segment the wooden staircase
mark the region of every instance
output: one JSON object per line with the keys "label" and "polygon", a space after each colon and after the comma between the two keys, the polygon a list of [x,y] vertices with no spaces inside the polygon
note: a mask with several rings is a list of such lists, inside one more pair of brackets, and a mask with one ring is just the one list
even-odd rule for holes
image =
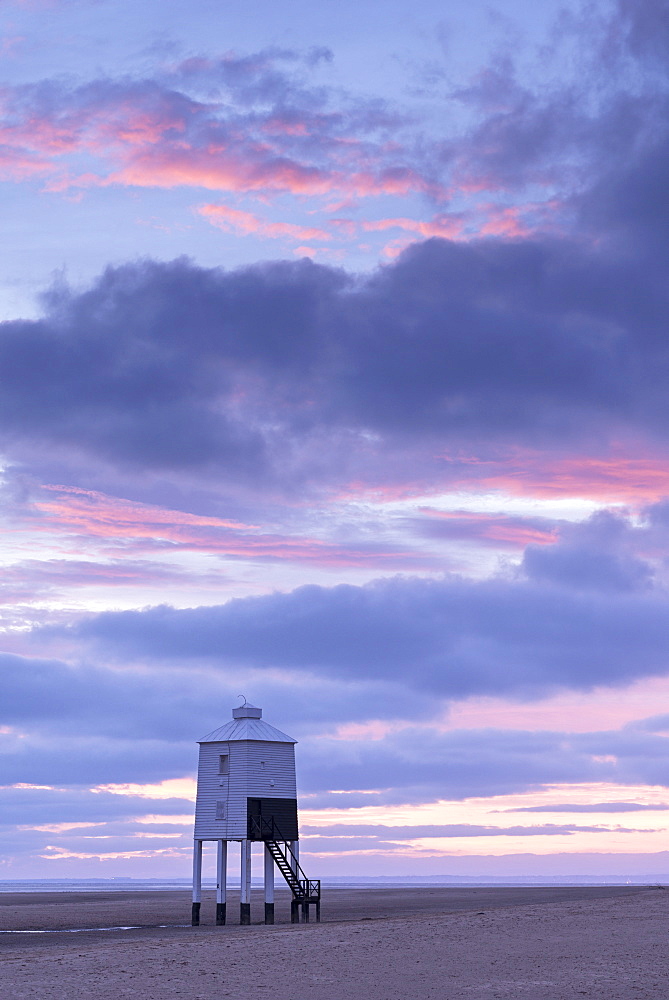
{"label": "wooden staircase", "polygon": [[321,881],[307,878],[297,859],[273,821],[252,817],[250,821],[250,829],[251,839],[263,841],[292,893],[291,908],[291,922],[298,923],[301,908],[303,922],[309,922],[309,905],[315,905],[316,921],[320,922]]}

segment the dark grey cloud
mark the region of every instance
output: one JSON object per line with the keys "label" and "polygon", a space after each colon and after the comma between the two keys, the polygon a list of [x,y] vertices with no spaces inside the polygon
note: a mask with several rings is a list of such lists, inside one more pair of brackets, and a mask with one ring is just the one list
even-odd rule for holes
{"label": "dark grey cloud", "polygon": [[647,560],[639,557],[634,550],[647,535],[644,531],[633,531],[627,519],[608,511],[601,511],[583,523],[561,526],[559,542],[554,545],[529,545],[523,555],[523,569],[530,579],[555,582],[576,589],[618,592],[640,590],[651,582],[653,571]]}
{"label": "dark grey cloud", "polygon": [[638,720],[628,724],[627,729],[634,730],[640,730],[655,733],[661,733],[669,730],[669,714],[661,714]]}
{"label": "dark grey cloud", "polygon": [[9,784],[23,783],[85,787],[101,784],[123,782],[152,783],[193,773],[196,768],[197,749],[192,743],[182,744],[168,740],[142,740],[66,737],[52,738],[35,736],[30,738],[26,733],[18,746],[6,750],[3,745],[1,757],[3,781]]}
{"label": "dark grey cloud", "polygon": [[[2,736],[2,772],[4,782],[87,787],[104,783],[151,782],[194,774],[197,758],[196,740],[208,729],[229,718],[231,695],[212,706],[212,694],[217,691],[216,678],[205,674],[198,676],[199,700],[188,696],[194,675],[178,675],[174,684],[168,673],[155,673],[136,682],[130,671],[93,671],[85,684],[63,665],[42,663],[32,676],[30,661],[16,658],[9,663],[17,675],[30,676],[31,684],[14,686],[2,721],[19,727],[22,737]],[[618,773],[611,765],[593,762],[589,753],[554,735],[460,732],[441,734],[424,726],[431,713],[415,713],[420,726],[380,740],[356,739],[325,739],[317,734],[327,727],[328,713],[350,721],[355,709],[345,716],[346,703],[356,703],[362,719],[383,709],[372,687],[367,690],[344,685],[331,705],[331,688],[306,687],[298,698],[299,685],[284,692],[283,705],[271,698],[264,702],[269,720],[300,740],[298,770],[300,787],[310,807],[415,802],[518,790],[545,781],[605,780]],[[400,688],[395,697],[395,712],[406,706]],[[641,747],[655,737],[641,734]],[[418,761],[412,746],[421,747]],[[334,788],[345,794],[330,794]]]}
{"label": "dark grey cloud", "polygon": [[[304,792],[314,794],[303,803],[311,807],[354,807],[419,802],[521,792],[551,784],[595,782],[667,786],[667,762],[669,758],[669,738],[642,732],[631,734],[627,730],[586,733],[486,729],[441,731],[427,726],[415,726],[392,733],[379,740],[315,740],[300,751],[300,783]],[[347,794],[324,794],[326,790],[352,790]]]}
{"label": "dark grey cloud", "polygon": [[299,685],[251,670],[178,667],[158,670],[133,667],[126,669],[82,663],[78,664],[0,653],[1,724],[65,738],[156,741],[157,746],[165,739],[174,747],[181,741],[193,742],[229,718],[231,707],[237,703],[239,689],[254,690],[254,700],[272,706],[272,714],[282,719],[282,727],[307,735],[339,722],[365,721],[371,699],[383,718],[432,717],[439,709],[426,694],[408,692],[403,684],[382,679],[354,679],[348,685],[308,677]]}
{"label": "dark grey cloud", "polygon": [[[523,792],[550,784],[589,782],[667,785],[669,738],[640,729],[590,733],[536,732],[488,729],[443,731],[421,721],[378,739],[350,736],[346,738],[311,737],[287,725],[282,713],[267,713],[270,721],[298,737],[298,781],[303,807],[313,809],[406,804]],[[167,800],[89,792],[87,788],[108,783],[141,783],[194,775],[197,757],[196,739],[203,735],[195,726],[186,741],[170,733],[171,721],[165,713],[163,740],[153,736],[161,717],[162,679],[155,674],[152,691],[137,703],[131,686],[125,706],[99,694],[100,702],[108,701],[105,736],[77,735],[78,719],[84,732],[90,730],[91,702],[73,697],[68,736],[49,737],[49,729],[56,733],[61,702],[54,700],[51,721],[44,706],[32,719],[26,709],[22,738],[1,737],[2,780],[8,785],[20,783],[57,786],[50,788],[6,788],[0,791],[0,807],[4,822],[45,823],[124,819],[147,813],[190,813],[193,805],[177,798]],[[125,713],[148,720],[143,734],[135,721],[135,735],[129,738]],[[618,811],[605,802],[592,808],[593,812]],[[214,725],[228,718],[227,710],[211,717]],[[118,722],[118,735],[113,735],[113,718]],[[369,714],[372,699],[363,700]]]}
{"label": "dark grey cloud", "polygon": [[[645,79],[638,66],[666,45],[665,14],[646,0],[635,11],[627,1],[613,6],[605,24],[589,23],[590,50],[619,68],[629,66],[635,86],[588,63],[574,83],[535,94],[516,80],[512,60],[502,60],[457,96],[475,105],[482,118],[467,136],[435,142],[415,134],[396,161],[381,162],[378,142],[374,162],[379,177],[413,170],[425,189],[454,180],[477,185],[483,175],[519,196],[530,184],[552,189],[563,205],[552,231],[513,239],[432,240],[412,246],[396,261],[365,277],[305,261],[264,263],[235,270],[201,268],[189,261],[132,263],[109,269],[86,291],[57,287],[45,298],[43,319],[0,325],[0,442],[13,461],[34,468],[77,462],[94,479],[108,465],[125,475],[214,476],[221,490],[263,486],[291,491],[343,483],[362,475],[383,481],[443,474],[443,449],[497,451],[526,446],[554,452],[605,451],[613,442],[641,440],[664,452],[669,409],[665,389],[669,371],[665,335],[668,300],[665,263],[669,203],[664,182],[668,167],[667,84],[657,73]],[[35,118],[70,135],[123,106],[160,123],[166,157],[174,142],[201,151],[261,124],[277,111],[310,122],[305,134],[281,139],[300,145],[300,155],[287,147],[273,154],[277,164],[323,171],[308,158],[354,130],[359,141],[399,128],[391,108],[361,99],[332,109],[333,92],[309,85],[299,74],[328,54],[269,50],[251,55],[187,60],[161,80],[99,80],[77,87],[53,80],[20,88],[8,98],[15,119]],[[187,81],[228,95],[218,110],[177,87]]]}
{"label": "dark grey cloud", "polygon": [[425,726],[410,727],[377,740],[352,739],[342,740],[319,739],[299,746],[299,780],[306,808],[356,807],[466,798],[525,791],[554,783],[609,782],[631,784],[667,784],[666,769],[669,756],[669,739],[645,735],[632,743],[619,732],[583,734],[486,729],[441,731]]}
{"label": "dark grey cloud", "polygon": [[[28,742],[7,738],[6,766],[14,781],[50,782],[58,772],[82,783],[129,780],[129,766],[145,780],[193,773],[196,739],[226,719],[240,689],[270,709],[271,721],[300,740],[300,784],[311,806],[412,802],[516,791],[548,782],[606,781],[666,783],[667,717],[640,720],[616,733],[575,734],[491,732],[441,734],[430,728],[452,699],[485,694],[528,700],[562,689],[585,690],[597,685],[619,685],[667,671],[667,595],[636,553],[659,545],[666,531],[660,507],[637,523],[613,514],[597,515],[582,525],[562,525],[556,543],[540,548],[544,561],[489,580],[393,578],[362,586],[304,587],[289,593],[236,600],[222,606],[178,610],[166,607],[91,616],[68,628],[40,630],[35,642],[51,641],[82,664],[5,655],[1,661],[4,723],[35,735]],[[417,728],[379,739],[324,739],[338,724],[370,718],[413,721]],[[42,750],[51,733],[59,738],[56,751],[46,756]],[[420,747],[420,765],[406,744]]]}
{"label": "dark grey cloud", "polygon": [[28,826],[67,823],[76,823],[84,827],[89,824],[104,822],[109,823],[153,814],[172,815],[182,815],[194,813],[194,804],[189,800],[176,798],[155,798],[118,794],[102,791],[93,792],[86,788],[66,787],[19,787],[5,786],[0,788],[0,805],[2,816],[2,825],[22,824]]}
{"label": "dark grey cloud", "polygon": [[199,473],[216,470],[223,483],[321,483],[338,480],[367,464],[385,474],[408,447],[419,473],[436,445],[486,443],[487,449],[521,445],[554,449],[604,447],[614,438],[635,433],[658,439],[666,423],[666,360],[662,344],[663,317],[667,314],[667,287],[651,272],[562,238],[488,242],[464,244],[433,240],[407,250],[400,260],[363,281],[308,262],[267,264],[232,272],[203,269],[185,261],[128,265],[109,270],[87,293],[61,292],[51,297],[44,320],[6,322],[0,329],[0,365],[5,375],[0,400],[4,447],[19,462],[51,449],[127,467]]}
{"label": "dark grey cloud", "polygon": [[[447,699],[477,694],[499,694],[531,698],[563,687],[584,690],[599,684],[622,684],[640,676],[663,675],[669,666],[666,653],[669,631],[666,594],[662,588],[645,589],[646,574],[637,572],[636,562],[620,560],[620,578],[627,586],[612,587],[607,571],[610,559],[567,550],[567,556],[540,553],[535,559],[535,578],[495,578],[481,582],[451,577],[428,579],[404,577],[378,580],[363,586],[305,586],[288,593],[233,600],[222,606],[179,610],[164,606],[143,611],[109,612],[83,620],[67,631],[69,637],[85,643],[99,657],[118,662],[128,659],[149,663],[191,661],[245,669],[287,668],[307,675],[342,680],[393,681],[407,688]],[[574,577],[588,585],[585,591],[570,585]],[[630,589],[629,574],[642,584],[638,590]]]}
{"label": "dark grey cloud", "polygon": [[[172,746],[183,738],[195,737],[193,728],[204,709],[204,698],[180,677],[166,677],[160,685],[159,708],[156,713],[144,712],[141,706],[149,705],[156,688],[155,678],[135,672],[114,672],[89,665],[71,666],[60,661],[32,659],[0,653],[0,676],[3,699],[2,708],[3,723],[13,725],[27,723],[40,726],[47,732],[54,726],[61,737],[111,737],[119,741],[136,738],[160,740],[166,736]],[[214,678],[213,690],[232,700],[230,686],[217,684]]]}
{"label": "dark grey cloud", "polygon": [[[328,729],[360,712],[359,718],[384,717],[374,689],[342,684],[332,705],[332,687],[294,684],[284,690],[282,703],[270,698],[265,704],[269,721],[298,738],[298,778],[305,805],[311,808],[395,804],[518,792],[550,783],[607,782],[666,784],[669,739],[641,728],[599,733],[519,732],[511,730],[440,730],[429,723],[438,703],[427,701],[423,714],[416,710],[415,723],[375,739],[350,735],[346,738],[327,737]],[[12,728],[0,737],[3,782],[85,788],[108,783],[153,782],[195,774],[198,740],[206,729],[223,723],[236,699],[229,695],[212,705],[212,695],[218,690],[215,673],[153,671],[135,676],[132,670],[97,669],[82,683],[84,673],[55,662],[36,662],[15,657],[4,662],[16,676],[29,678],[31,683],[9,685],[3,724]],[[389,705],[399,718],[404,690],[399,688]],[[20,790],[14,790],[19,802],[29,801]],[[188,690],[198,687],[199,695],[189,700]],[[355,705],[346,719],[347,702]]]}
{"label": "dark grey cloud", "polygon": [[662,72],[666,72],[666,54],[669,49],[669,11],[664,0],[618,0],[613,8],[614,16],[608,23],[608,28],[604,40],[605,49],[612,58],[619,58],[629,55],[642,61],[649,72],[652,62],[657,62],[658,67]]}

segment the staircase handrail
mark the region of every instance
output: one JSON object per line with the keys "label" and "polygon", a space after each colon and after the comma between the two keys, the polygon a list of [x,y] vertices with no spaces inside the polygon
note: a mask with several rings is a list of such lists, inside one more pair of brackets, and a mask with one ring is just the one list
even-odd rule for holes
{"label": "staircase handrail", "polygon": [[[250,817],[252,832],[257,833],[262,840],[269,840],[278,846],[278,842],[283,843],[285,847],[286,861],[290,866],[292,877],[290,882],[284,873],[284,876],[295,896],[295,886],[291,884],[291,880],[299,886],[299,894],[301,898],[312,897],[320,897],[320,880],[309,879],[289,845],[290,841],[285,839],[273,818],[270,820],[254,816]],[[288,855],[292,861],[292,865],[289,860]]]}
{"label": "staircase handrail", "polygon": [[[284,843],[286,847],[286,852],[291,858],[293,863],[291,867],[295,873],[296,879],[307,882],[309,881],[297,858],[290,847],[290,842],[284,837],[273,818],[269,820],[262,817],[254,817],[250,817],[252,826],[259,835],[261,840],[268,839],[279,842]],[[265,836],[269,832],[269,837]]]}

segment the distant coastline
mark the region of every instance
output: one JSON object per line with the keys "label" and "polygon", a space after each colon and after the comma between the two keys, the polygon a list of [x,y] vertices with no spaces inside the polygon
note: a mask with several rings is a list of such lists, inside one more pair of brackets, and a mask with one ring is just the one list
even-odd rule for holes
{"label": "distant coastline", "polygon": [[[491,876],[330,876],[322,879],[324,887],[361,889],[400,888],[526,887],[537,886],[614,886],[618,885],[649,886],[669,884],[669,873],[623,874],[616,875],[596,875],[577,878],[565,875]],[[188,890],[192,884],[190,879],[112,877],[96,879],[0,879],[0,893],[52,892],[143,891]],[[215,889],[215,879],[203,877],[203,889]],[[254,878],[252,883],[254,888],[260,888],[262,881]],[[229,884],[230,889],[238,888],[238,883],[233,878]]]}

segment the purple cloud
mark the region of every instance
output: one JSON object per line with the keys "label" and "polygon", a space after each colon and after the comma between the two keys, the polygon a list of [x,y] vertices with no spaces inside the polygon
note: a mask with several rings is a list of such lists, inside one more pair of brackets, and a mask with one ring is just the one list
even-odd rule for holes
{"label": "purple cloud", "polygon": [[488,451],[513,447],[604,450],[634,434],[659,450],[666,414],[665,363],[660,340],[667,293],[657,273],[567,241],[483,242],[464,246],[433,239],[406,252],[398,262],[358,283],[341,272],[307,263],[264,265],[231,273],[204,270],[186,262],[131,265],[108,271],[89,292],[53,294],[44,321],[4,323],[0,331],[0,358],[7,377],[0,395],[4,447],[23,461],[56,445],[61,453],[92,458],[125,468],[216,474],[231,483],[335,483],[359,475],[366,466],[388,477],[390,468],[402,470],[402,452],[411,449],[411,468],[437,470],[434,451],[485,445]]}
{"label": "purple cloud", "polygon": [[[495,218],[517,226],[515,239],[469,235],[458,204],[442,215],[446,233],[456,217],[462,242],[435,238],[409,248],[394,262],[365,277],[331,267],[281,261],[226,271],[179,260],[169,264],[146,261],[108,269],[86,292],[57,287],[45,300],[42,320],[5,322],[0,329],[2,445],[14,461],[39,470],[57,461],[99,471],[214,479],[230,492],[257,488],[301,493],[306,488],[342,489],[350,481],[434,480],[445,476],[444,455],[456,451],[498,458],[519,449],[607,456],[615,446],[638,447],[665,459],[667,361],[663,347],[667,295],[663,264],[666,246],[667,87],[657,74],[639,80],[636,91],[599,78],[602,53],[621,71],[657,48],[665,22],[651,3],[616,5],[605,23],[590,24],[592,58],[583,63],[582,79],[535,94],[517,80],[513,62],[501,59],[456,95],[477,111],[466,135],[427,138],[421,124],[381,102],[339,94],[312,81],[313,66],[330,55],[269,49],[249,56],[190,57],[149,80],[107,79],[76,85],[50,80],[6,90],[6,139],[17,155],[53,160],[102,157],[101,181],[234,187],[261,192],[329,193],[341,180],[350,192],[427,191],[436,185],[513,190],[515,202],[496,205]],[[561,221],[529,231],[518,227],[529,184],[544,185]],[[307,230],[223,204],[206,210],[271,233]],[[412,232],[441,231],[394,213],[395,219],[363,220],[368,231],[395,223]]]}
{"label": "purple cloud", "polygon": [[651,584],[653,571],[649,563],[634,553],[634,542],[639,543],[626,520],[603,510],[585,523],[562,527],[560,543],[552,546],[529,545],[523,555],[523,569],[530,579],[561,583],[576,589],[592,589],[600,591],[637,591]]}
{"label": "purple cloud", "polygon": [[[331,588],[307,585],[289,593],[233,600],[222,606],[181,610],[165,607],[136,611],[103,613],[72,626],[68,633],[111,660],[140,659],[149,662],[202,662],[234,665],[244,669],[288,669],[340,680],[392,680],[442,697],[458,698],[476,694],[534,697],[563,688],[586,690],[598,684],[621,684],[643,676],[663,675],[666,670],[667,600],[664,590],[632,590],[624,577],[615,587],[607,577],[607,560],[582,559],[569,553],[567,559],[556,558],[545,585],[537,586],[537,579],[495,579],[479,582],[447,577],[441,580],[402,578],[379,580],[363,586],[343,585]],[[571,582],[575,576],[587,589],[559,586],[560,577]]]}

